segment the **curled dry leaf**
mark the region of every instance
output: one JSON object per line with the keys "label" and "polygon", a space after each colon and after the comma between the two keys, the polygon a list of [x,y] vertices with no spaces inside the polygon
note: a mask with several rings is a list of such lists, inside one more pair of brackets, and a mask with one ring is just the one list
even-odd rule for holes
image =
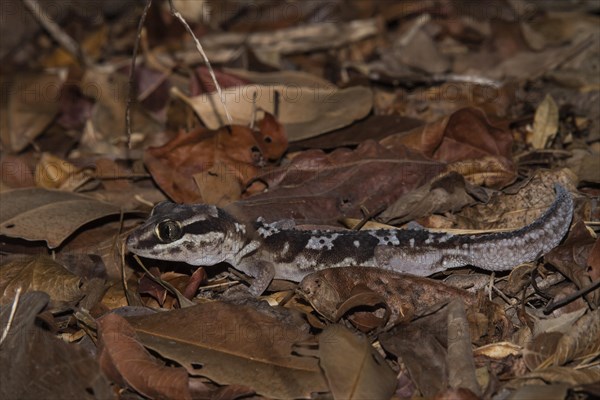
{"label": "curled dry leaf", "polygon": [[[235,125],[214,131],[199,128],[191,132],[181,132],[172,140],[161,147],[149,148],[145,151],[144,161],[158,185],[175,201],[188,203],[207,202],[200,194],[216,188],[222,191],[218,194],[210,193],[217,200],[232,195],[229,189],[225,191],[207,180],[203,180],[202,173],[218,167],[216,174],[223,177],[225,181],[235,180],[242,186],[255,176],[267,159],[277,159],[282,156],[287,147],[287,140],[280,124],[269,114],[265,114],[264,119],[258,123],[259,130],[255,131],[247,127]],[[196,185],[195,178],[201,182],[201,188]],[[233,186],[229,184],[226,188]]]}
{"label": "curled dry leaf", "polygon": [[559,126],[559,114],[558,107],[552,96],[548,94],[537,109],[534,117],[533,130],[530,137],[528,138],[528,142],[536,149],[544,149],[547,143],[557,134]]}
{"label": "curled dry leaf", "polygon": [[99,341],[98,360],[104,373],[121,386],[128,387],[149,398],[191,399],[188,375],[184,368],[167,367],[153,357],[140,343],[137,338],[134,330],[125,319],[115,314],[108,314],[98,320]]}
{"label": "curled dry leaf", "polygon": [[566,170],[558,170],[554,171],[547,171],[537,174],[530,180],[520,187],[516,187],[508,194],[500,193],[496,196],[492,196],[487,204],[480,204],[464,209],[456,215],[460,225],[466,229],[514,229],[526,225],[540,216],[554,200],[554,184],[559,183],[574,191],[574,186],[571,173]]}
{"label": "curled dry leaf", "polygon": [[396,385],[396,374],[388,365],[384,359],[371,345],[368,339],[362,335],[358,335],[341,325],[330,325],[323,330],[319,337],[319,363],[325,374],[334,399],[389,399],[395,391]]}
{"label": "curled dry leaf", "polygon": [[50,297],[52,308],[57,309],[75,305],[80,300],[84,294],[80,288],[81,284],[81,278],[75,275],[70,272],[60,264],[45,256],[38,256],[12,260],[0,266],[0,290],[2,294],[0,299],[0,303],[5,305],[13,299],[17,289],[21,288],[23,292],[36,291],[41,291],[47,293]]}
{"label": "curled dry leaf", "polygon": [[[476,295],[463,290],[452,287],[436,280],[368,267],[346,267],[342,268],[331,268],[310,274],[303,279],[298,288],[300,294],[311,303],[315,310],[331,321],[336,321],[341,317],[340,308],[352,298],[356,298],[356,287],[365,286],[382,297],[382,301],[388,306],[391,312],[386,327],[389,328],[402,322],[406,322],[422,315],[435,305],[446,302],[454,298],[461,298],[472,312],[480,310],[488,314],[488,319],[497,323],[499,329],[505,331],[501,336],[509,334],[508,323],[501,308],[485,300],[480,300]],[[357,302],[353,305],[358,310],[364,310],[366,306],[372,306],[363,302]],[[495,327],[491,326],[484,331],[493,331]],[[353,310],[344,310],[349,312]]]}
{"label": "curled dry leaf", "polygon": [[117,206],[102,202],[79,194],[34,188],[9,191],[2,194],[2,212],[0,216],[0,235],[19,238],[32,241],[39,240],[46,241],[49,248],[56,248],[79,228],[90,222],[106,216],[119,214],[122,210]]}

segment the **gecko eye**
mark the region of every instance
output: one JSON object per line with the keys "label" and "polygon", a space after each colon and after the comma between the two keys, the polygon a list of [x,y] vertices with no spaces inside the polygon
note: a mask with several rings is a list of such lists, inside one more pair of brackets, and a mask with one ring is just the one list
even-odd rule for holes
{"label": "gecko eye", "polygon": [[182,237],[183,232],[182,231],[181,226],[178,222],[171,220],[163,220],[156,225],[155,230],[155,234],[160,241],[164,243],[169,243],[177,240]]}

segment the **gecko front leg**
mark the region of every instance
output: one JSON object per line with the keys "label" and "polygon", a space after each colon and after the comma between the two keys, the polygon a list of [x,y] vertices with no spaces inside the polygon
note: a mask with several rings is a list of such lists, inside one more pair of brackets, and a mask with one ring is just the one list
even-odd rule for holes
{"label": "gecko front leg", "polygon": [[239,264],[234,266],[237,270],[241,271],[245,274],[254,278],[254,280],[248,290],[251,295],[257,297],[261,295],[267,288],[275,275],[275,268],[272,262],[258,259],[252,257],[248,257],[241,260]]}

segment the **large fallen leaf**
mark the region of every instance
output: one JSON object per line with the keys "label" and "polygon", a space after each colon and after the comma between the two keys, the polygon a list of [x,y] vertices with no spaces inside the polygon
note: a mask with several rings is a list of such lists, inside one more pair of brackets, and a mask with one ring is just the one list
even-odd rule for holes
{"label": "large fallen leaf", "polygon": [[396,387],[396,375],[383,358],[370,344],[366,337],[357,335],[341,325],[330,325],[319,335],[319,351],[320,365],[324,372],[333,395],[335,399],[390,399]]}
{"label": "large fallen leaf", "polygon": [[254,389],[257,393],[267,397],[282,398],[311,398],[311,393],[328,391],[327,385],[315,358],[292,356],[292,344],[310,339],[305,323],[295,319],[283,309],[257,308],[247,305],[214,302],[147,316],[127,318],[143,344],[167,358],[175,361],[187,369],[191,375],[207,377],[221,385],[243,385]]}
{"label": "large fallen leaf", "polygon": [[98,320],[98,338],[99,342],[98,359],[103,372],[113,380],[123,386],[132,388],[144,396],[151,398],[164,398],[191,399],[189,388],[189,381],[187,372],[182,368],[167,367],[151,356],[147,350],[137,340],[134,329],[122,317],[115,314],[109,314]]}
{"label": "large fallen leaf", "polygon": [[[364,118],[370,111],[372,107],[372,93],[369,88],[357,86],[339,90],[330,86],[320,87],[312,87],[280,84],[271,86],[263,85],[254,85],[240,86],[223,90],[222,94],[234,124],[247,125],[253,120],[253,114],[257,107],[275,115],[285,128],[288,138],[291,142],[308,138],[346,126],[357,120]],[[227,123],[226,115],[217,92],[189,98],[179,91],[173,92],[193,108],[208,128],[217,129]]]}
{"label": "large fallen leaf", "polygon": [[0,326],[8,330],[8,335],[0,346],[0,399],[111,399],[115,396],[105,378],[100,372],[98,365],[86,350],[76,344],[67,344],[39,326],[36,322],[36,315],[45,308],[49,300],[48,295],[39,291],[23,294],[17,306],[10,329],[7,326],[12,307],[8,305],[1,307],[0,318]]}
{"label": "large fallen leaf", "polygon": [[34,188],[9,191],[2,193],[2,206],[0,210],[0,235],[19,238],[32,241],[44,240],[50,248],[56,248],[77,229],[90,222],[109,215],[119,214],[121,211],[119,207],[74,193]]}
{"label": "large fallen leaf", "polygon": [[255,219],[261,216],[268,220],[291,218],[300,223],[329,224],[336,225],[341,217],[363,218],[362,207],[372,212],[386,206],[408,191],[426,183],[445,169],[444,164],[428,159],[417,153],[403,147],[388,151],[374,141],[365,141],[356,150],[339,149],[327,154],[321,151],[313,150],[303,152],[294,158],[287,166],[279,168],[257,177],[268,185],[268,191],[232,204],[227,208],[235,214]]}

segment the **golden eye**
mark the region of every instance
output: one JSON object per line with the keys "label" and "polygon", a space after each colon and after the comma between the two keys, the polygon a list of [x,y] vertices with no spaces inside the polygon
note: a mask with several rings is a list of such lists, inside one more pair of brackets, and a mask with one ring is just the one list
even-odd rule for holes
{"label": "golden eye", "polygon": [[164,243],[169,243],[177,240],[182,237],[183,233],[180,223],[176,221],[170,220],[163,220],[156,225],[155,230],[155,234],[160,241]]}

